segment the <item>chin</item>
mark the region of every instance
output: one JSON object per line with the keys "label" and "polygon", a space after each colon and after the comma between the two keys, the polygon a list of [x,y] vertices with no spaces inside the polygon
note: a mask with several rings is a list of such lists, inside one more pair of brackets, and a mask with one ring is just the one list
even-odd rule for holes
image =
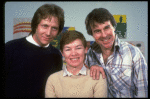
{"label": "chin", "polygon": [[107,49],[112,48],[113,45],[105,45],[107,46],[103,45],[105,46],[103,47]]}
{"label": "chin", "polygon": [[77,67],[81,65],[77,63],[72,63],[74,64],[68,64],[72,67]]}
{"label": "chin", "polygon": [[45,46],[49,44],[51,42],[44,41],[43,40],[42,45],[46,45]]}
{"label": "chin", "polygon": [[71,64],[72,67],[78,67],[80,65],[76,64]]}

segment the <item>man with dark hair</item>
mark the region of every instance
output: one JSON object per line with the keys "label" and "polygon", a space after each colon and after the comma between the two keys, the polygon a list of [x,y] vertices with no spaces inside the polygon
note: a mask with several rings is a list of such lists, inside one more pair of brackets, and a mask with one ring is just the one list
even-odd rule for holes
{"label": "man with dark hair", "polygon": [[87,56],[85,62],[90,68],[90,73],[92,77],[93,75],[93,79],[98,79],[99,77],[99,73],[101,72],[104,78],[106,73],[107,83],[108,93],[108,97],[113,97],[117,98],[124,97],[131,97],[129,98],[138,97],[148,97],[148,75],[147,73],[148,69],[146,61],[140,50],[136,47],[126,42],[120,42],[119,38],[115,32],[116,23],[114,18],[112,14],[106,9],[102,8],[97,8],[90,12],[87,16],[85,22],[86,27],[87,31],[88,34],[93,36],[95,40],[94,44],[91,47],[88,51]]}
{"label": "man with dark hair", "polygon": [[34,15],[32,20],[31,25],[32,30],[29,36],[23,38],[10,41],[6,43],[5,48],[5,67],[3,67],[2,76],[2,77],[4,81],[4,97],[27,98],[40,98],[44,97],[44,94],[46,82],[49,75],[53,73],[62,69],[62,57],[60,51],[52,46],[50,43],[56,36],[60,34],[64,26],[64,13],[63,9],[58,6],[54,4],[45,4],[38,8]]}

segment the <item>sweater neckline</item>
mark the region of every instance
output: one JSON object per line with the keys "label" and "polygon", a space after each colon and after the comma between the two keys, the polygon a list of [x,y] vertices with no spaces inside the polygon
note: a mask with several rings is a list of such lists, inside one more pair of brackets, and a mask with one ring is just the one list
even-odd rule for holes
{"label": "sweater neckline", "polygon": [[[32,35],[30,35],[26,37],[26,40],[31,43],[39,47],[42,47],[36,42],[35,42]],[[47,48],[49,45],[48,43],[45,47],[44,45],[43,48]]]}
{"label": "sweater neckline", "polygon": [[32,43],[28,41],[27,41],[26,37],[22,38],[24,39],[25,43],[26,44],[35,49],[44,49],[42,50],[46,49],[44,50],[51,48],[51,44],[50,43],[48,47],[42,47],[35,45]]}

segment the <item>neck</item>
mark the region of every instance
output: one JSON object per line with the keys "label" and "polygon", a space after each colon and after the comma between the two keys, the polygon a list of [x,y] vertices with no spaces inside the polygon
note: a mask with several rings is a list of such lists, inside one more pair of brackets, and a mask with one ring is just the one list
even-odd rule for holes
{"label": "neck", "polygon": [[102,54],[106,56],[110,56],[113,52],[113,45],[112,47],[107,49],[108,48],[101,48],[102,52]]}
{"label": "neck", "polygon": [[74,66],[76,67],[67,65],[66,69],[67,67],[67,71],[68,71],[74,75],[78,74],[81,69],[82,69],[83,65],[83,64],[80,66]]}

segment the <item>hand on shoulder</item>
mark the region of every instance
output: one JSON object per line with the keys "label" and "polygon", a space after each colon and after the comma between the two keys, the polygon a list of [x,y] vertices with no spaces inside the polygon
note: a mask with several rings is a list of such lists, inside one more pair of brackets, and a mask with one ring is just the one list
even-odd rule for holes
{"label": "hand on shoulder", "polygon": [[101,67],[97,65],[93,65],[92,67],[91,65],[90,71],[90,75],[93,79],[94,81],[95,79],[99,80],[100,74],[101,73],[104,80],[106,77],[103,67]]}

